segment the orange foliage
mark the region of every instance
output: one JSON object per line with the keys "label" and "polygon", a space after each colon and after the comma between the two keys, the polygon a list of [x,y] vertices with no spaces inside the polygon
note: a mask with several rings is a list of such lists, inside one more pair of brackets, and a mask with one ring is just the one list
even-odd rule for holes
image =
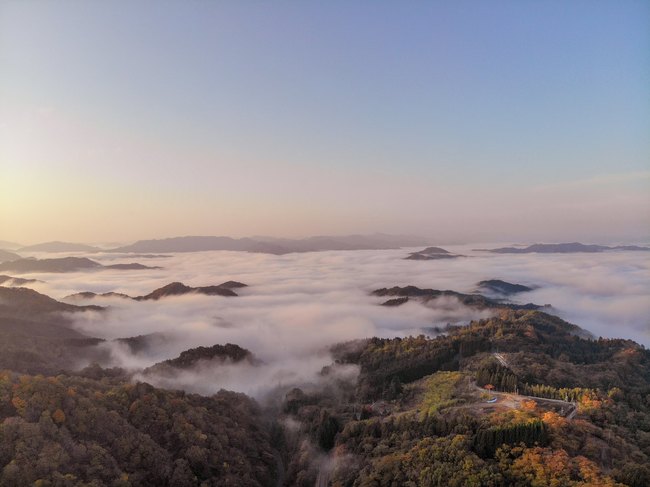
{"label": "orange foliage", "polygon": [[552,411],[548,411],[542,414],[542,421],[552,428],[561,428],[567,425],[567,420],[563,417],[556,413]]}
{"label": "orange foliage", "polygon": [[548,486],[573,485],[606,487],[618,485],[610,478],[603,475],[595,463],[582,456],[571,458],[564,449],[555,450],[537,447],[525,450],[521,456],[515,460],[512,467],[514,472],[533,486]]}
{"label": "orange foliage", "polygon": [[536,410],[537,404],[534,400],[524,400],[520,402],[521,406],[521,410],[528,412],[533,412]]}
{"label": "orange foliage", "polygon": [[531,485],[567,485],[570,479],[569,458],[568,454],[563,450],[557,450],[555,451],[539,448],[526,449],[523,454],[513,464],[513,471],[529,481]]}
{"label": "orange foliage", "polygon": [[56,409],[52,415],[52,418],[54,422],[58,424],[62,424],[65,421],[66,417],[64,412],[60,409]]}
{"label": "orange foliage", "polygon": [[13,405],[21,416],[24,414],[27,403],[26,401],[18,396],[14,396],[11,401]]}
{"label": "orange foliage", "polygon": [[590,410],[599,409],[602,407],[602,401],[596,397],[592,397],[588,394],[584,394],[580,399],[580,409],[586,410]]}

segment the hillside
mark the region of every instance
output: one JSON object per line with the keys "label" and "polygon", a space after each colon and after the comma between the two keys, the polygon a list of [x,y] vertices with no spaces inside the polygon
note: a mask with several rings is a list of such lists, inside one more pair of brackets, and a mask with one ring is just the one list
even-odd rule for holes
{"label": "hillside", "polygon": [[477,283],[477,287],[479,291],[489,292],[506,296],[510,296],[524,292],[528,292],[534,290],[535,288],[519,284],[515,284],[498,279],[491,279],[489,280],[484,280]]}
{"label": "hillside", "polygon": [[[337,367],[353,364],[360,366],[359,381],[344,401],[335,402],[315,393],[289,391],[286,414],[301,423],[301,433],[311,438],[311,447],[299,442],[300,435],[288,434],[285,440],[293,447],[289,468],[292,485],[322,484],[363,486],[376,485],[479,485],[646,486],[650,480],[650,422],[650,352],[628,340],[586,340],[578,327],[538,311],[504,311],[499,317],[449,329],[447,335],[436,338],[416,337],[362,340],[333,346]],[[487,385],[503,392],[488,392]]]}
{"label": "hillside", "polygon": [[28,316],[32,319],[46,314],[66,312],[93,311],[99,311],[104,309],[98,306],[77,306],[61,302],[53,299],[48,296],[28,288],[16,287],[4,287],[0,286],[0,316]]}
{"label": "hillside", "polygon": [[157,300],[164,297],[175,296],[190,294],[198,294],[211,295],[228,296],[233,297],[238,295],[228,287],[221,287],[223,285],[194,287],[187,286],[179,282],[174,282],[157,289],[146,295],[133,298],[137,300]]}
{"label": "hillside", "polygon": [[460,255],[452,254],[446,250],[439,247],[428,247],[420,251],[410,253],[405,259],[410,260],[434,260],[451,259],[461,257]]}
{"label": "hillside", "polygon": [[188,395],[182,392],[156,389],[146,384],[131,384],[66,376],[43,378],[0,373],[0,467],[0,486],[40,485],[83,486],[89,485],[150,486],[238,485],[256,487],[275,485],[276,466],[268,430],[260,416],[258,405],[244,395],[223,391],[211,397]]}
{"label": "hillside", "polygon": [[65,257],[63,258],[55,258],[43,259],[29,258],[14,260],[0,264],[0,271],[7,271],[19,273],[49,272],[56,273],[74,272],[85,270],[110,269],[130,270],[151,269],[158,269],[161,267],[149,267],[138,263],[103,265],[93,260],[83,257]]}
{"label": "hillside", "polygon": [[381,297],[393,297],[381,304],[388,306],[398,306],[404,304],[410,300],[415,300],[425,304],[430,303],[435,306],[436,300],[451,298],[466,306],[478,309],[495,309],[499,308],[518,309],[524,309],[531,310],[544,308],[547,305],[537,305],[532,303],[524,304],[511,303],[500,300],[488,298],[480,294],[467,294],[449,290],[445,290],[425,289],[414,286],[403,286],[405,287],[393,286],[395,287],[377,289],[372,292],[373,295]]}
{"label": "hillside", "polygon": [[[49,320],[58,313],[94,310],[70,306],[29,290],[2,288],[6,326],[0,329],[0,367],[16,371],[0,373],[0,485],[62,484],[82,487],[92,480],[109,485],[279,485],[293,486],[454,485],[533,485],[645,487],[650,481],[650,351],[627,339],[593,339],[582,328],[540,311],[495,309],[498,316],[448,328],[438,337],[371,338],[336,344],[330,350],[332,361],[313,383],[279,385],[259,404],[242,394],[223,391],[207,398],[130,382],[132,372],[104,369],[96,365],[77,371],[80,363],[107,359],[96,345],[103,343]],[[250,351],[234,344],[193,348],[145,370],[134,377],[159,377],[180,372],[192,374],[204,367],[261,365]],[[160,333],[117,340],[135,353],[165,346],[170,338]],[[379,294],[427,299],[442,292],[409,287],[379,290]],[[18,315],[29,309],[43,311],[30,314],[31,321]]]}
{"label": "hillside", "polygon": [[96,339],[86,336],[70,327],[72,314],[84,312],[101,312],[104,308],[97,306],[76,306],[60,302],[30,289],[0,287],[0,369],[10,369],[21,372],[32,373],[57,373],[63,370],[69,370],[86,361],[99,357],[95,350],[87,347],[98,343]]}
{"label": "hillside", "polygon": [[138,301],[157,300],[167,297],[194,294],[200,294],[212,296],[219,295],[217,296],[233,297],[239,295],[231,289],[237,289],[247,287],[247,285],[236,281],[228,281],[218,285],[191,287],[179,282],[173,282],[154,290],[146,295],[133,297],[123,293],[114,292],[96,293],[88,291],[80,292],[66,296],[64,299],[68,300],[91,299],[99,297],[110,298],[121,298],[130,299]]}
{"label": "hillside", "polygon": [[22,273],[41,272],[54,272],[59,273],[76,271],[80,270],[97,269],[103,267],[99,263],[87,258],[73,257],[66,257],[64,258],[42,259],[26,258],[0,264],[0,271],[6,271]]}
{"label": "hillside", "polygon": [[190,370],[205,365],[217,366],[227,364],[237,364],[243,362],[252,365],[259,365],[260,363],[249,350],[243,348],[234,344],[228,343],[224,345],[217,344],[209,347],[196,347],[182,352],[178,357],[161,362],[147,368],[143,372],[144,378],[155,376],[173,376],[177,371]]}
{"label": "hillside", "polygon": [[35,279],[27,279],[14,277],[6,275],[0,275],[0,284],[12,286],[22,286],[25,284],[31,284],[39,281]]}

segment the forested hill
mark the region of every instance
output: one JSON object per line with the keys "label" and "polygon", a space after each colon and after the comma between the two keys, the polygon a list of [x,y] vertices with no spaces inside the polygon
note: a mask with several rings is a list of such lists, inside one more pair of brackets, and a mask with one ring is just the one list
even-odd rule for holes
{"label": "forested hill", "polygon": [[465,306],[478,309],[497,309],[506,308],[516,310],[534,310],[548,308],[548,305],[537,305],[532,303],[524,304],[518,304],[504,301],[500,299],[492,299],[476,293],[470,294],[461,293],[451,290],[441,290],[421,288],[410,285],[402,287],[396,286],[389,288],[381,288],[373,291],[372,295],[380,297],[392,297],[381,304],[387,306],[399,306],[407,302],[412,299],[425,303],[435,303],[436,300],[443,298],[453,298]]}
{"label": "forested hill", "polygon": [[212,365],[235,364],[243,362],[252,365],[259,365],[261,362],[248,350],[231,343],[224,345],[216,345],[209,347],[197,347],[182,352],[178,357],[161,362],[147,368],[143,371],[143,375],[147,380],[156,375],[173,375],[180,370],[189,370],[202,365]]}
{"label": "forested hill", "polygon": [[222,391],[211,397],[206,397],[156,389],[146,384],[114,383],[67,376],[48,377],[18,375],[0,372],[0,485],[16,487],[25,486],[196,486],[200,485],[239,486],[274,486],[276,464],[267,429],[261,421],[258,406],[245,395]]}
{"label": "forested hill", "polygon": [[0,369],[11,369],[17,372],[30,373],[56,374],[76,367],[95,352],[90,346],[95,345],[99,340],[84,335],[70,327],[72,315],[80,313],[101,313],[105,309],[99,306],[77,306],[60,302],[28,288],[11,288],[0,286]]}
{"label": "forested hill", "polygon": [[429,338],[424,336],[389,339],[374,338],[337,345],[332,349],[339,365],[357,364],[361,375],[345,406],[333,405],[315,394],[292,392],[287,397],[289,415],[302,421],[304,433],[330,455],[325,463],[301,443],[295,443],[290,472],[295,485],[310,485],[300,479],[327,479],[331,484],[364,487],[383,485],[440,486],[444,485],[543,486],[649,486],[650,478],[650,352],[630,340],[589,340],[578,327],[538,311],[503,311],[499,317],[477,321],[466,327],[451,327],[443,337]]}
{"label": "forested hill", "polygon": [[[96,365],[78,372],[59,372],[51,376],[0,372],[0,485],[17,486],[304,486],[325,485],[357,487],[470,485],[501,486],[615,486],[648,487],[650,480],[650,351],[630,340],[590,339],[583,329],[543,312],[502,309],[496,317],[448,328],[438,337],[371,338],[332,346],[333,361],[313,384],[286,384],[258,403],[244,395],[222,391],[210,398],[160,389],[144,383],[132,383],[125,371],[102,369]],[[176,366],[189,366],[207,359],[246,364],[253,360],[251,352],[232,344],[191,349],[169,363]],[[52,356],[70,349],[52,347]],[[59,339],[42,337],[42,345]]]}
{"label": "forested hill", "polygon": [[[365,341],[345,343],[333,347],[334,355],[340,363],[358,363],[362,369],[361,382],[378,381],[381,376],[387,381],[397,378],[403,382],[409,382],[439,370],[458,370],[468,367],[472,368],[476,359],[498,352],[509,357],[509,367],[523,381],[546,384],[558,387],[588,387],[606,390],[615,387],[628,391],[650,391],[650,351],[630,340],[618,339],[588,339],[584,330],[557,317],[538,311],[517,311],[503,310],[498,317],[473,322],[466,326],[449,327],[444,335],[432,339],[425,336],[389,339],[373,338]],[[378,393],[374,389],[370,395]]]}

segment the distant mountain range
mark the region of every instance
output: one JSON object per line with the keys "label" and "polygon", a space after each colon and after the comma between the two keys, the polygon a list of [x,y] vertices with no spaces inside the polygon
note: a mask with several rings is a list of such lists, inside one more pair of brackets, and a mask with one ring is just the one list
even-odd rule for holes
{"label": "distant mountain range", "polygon": [[381,234],[373,235],[319,236],[302,239],[284,239],[268,237],[259,237],[235,239],[230,237],[216,236],[192,236],[178,237],[155,240],[142,240],[130,245],[120,247],[109,250],[113,252],[132,252],[149,253],[213,251],[219,250],[242,251],[274,254],[279,255],[296,252],[303,252],[337,250],[377,250],[426,245],[430,242],[425,238],[409,236],[397,236]]}
{"label": "distant mountain range", "polygon": [[609,246],[589,244],[583,244],[576,241],[571,243],[545,244],[534,244],[524,248],[516,247],[505,247],[493,249],[476,249],[478,250],[496,253],[508,253],[512,254],[519,253],[595,253],[607,251],[650,251],[650,248],[632,245],[614,246]]}
{"label": "distant mountain range", "polygon": [[[235,238],[224,236],[187,236],[158,239],[141,240],[132,244],[110,249],[104,249],[86,244],[57,241],[41,243],[18,248],[17,252],[46,252],[50,253],[77,252],[94,253],[98,252],[137,253],[148,254],[157,253],[214,251],[225,250],[275,254],[279,255],[297,252],[348,250],[380,250],[431,245],[430,239],[416,236],[377,234],[371,235],[317,236],[301,239],[289,239],[260,236],[240,238]],[[650,248],[633,245],[610,246],[573,242],[552,244],[534,244],[527,247],[505,247],[493,249],[476,249],[494,253],[569,253],[580,252],[591,253],[607,251],[649,251]],[[410,260],[434,260],[461,257],[438,247],[427,247],[421,251],[412,253],[406,258]],[[0,262],[21,259],[18,254],[0,249]]]}
{"label": "distant mountain range", "polygon": [[64,252],[98,252],[102,249],[93,246],[84,244],[58,241],[51,241],[22,247],[17,250],[20,252],[49,252],[53,253]]}
{"label": "distant mountain range", "polygon": [[56,273],[73,272],[82,270],[103,269],[135,270],[150,269],[160,269],[160,267],[151,267],[136,263],[104,265],[87,258],[73,257],[65,257],[63,258],[41,259],[29,258],[14,260],[0,264],[0,271],[8,271],[20,273],[41,272],[52,272]]}

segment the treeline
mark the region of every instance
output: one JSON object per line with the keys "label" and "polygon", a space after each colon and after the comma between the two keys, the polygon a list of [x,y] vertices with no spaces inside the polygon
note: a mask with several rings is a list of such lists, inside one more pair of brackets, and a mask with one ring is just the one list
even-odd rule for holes
{"label": "treeline", "polygon": [[[534,421],[530,426],[525,426],[487,430],[480,436],[474,437],[462,433],[438,437],[424,435],[409,441],[396,434],[379,443],[364,443],[364,454],[350,457],[347,448],[341,447],[341,456],[330,478],[331,485],[359,487],[396,486],[438,487],[485,486],[500,487],[537,485],[541,486],[552,485],[571,487],[582,487],[589,485],[604,487],[625,487],[603,473],[596,463],[583,457],[571,457],[564,450],[538,445],[548,442],[543,424]],[[643,471],[630,470],[627,477],[643,480]],[[486,444],[485,459],[475,452],[475,446]],[[500,434],[505,441],[498,445]]]}
{"label": "treeline", "polygon": [[574,402],[578,402],[584,398],[594,398],[598,397],[598,392],[594,390],[586,388],[557,388],[550,386],[538,384],[529,385],[527,382],[520,387],[520,393],[524,395]]}
{"label": "treeline", "polygon": [[[462,400],[433,414],[398,414],[358,421],[343,421],[332,450],[340,460],[329,481],[335,485],[355,486],[402,485],[568,485],[620,485],[603,473],[608,472],[620,482],[636,487],[650,485],[650,470],[644,466],[650,455],[650,354],[643,347],[626,340],[586,339],[580,329],[555,317],[538,312],[508,311],[495,318],[476,321],[465,327],[450,327],[445,335],[434,338],[422,336],[388,340],[378,338],[339,345],[333,354],[338,361],[360,364],[359,399],[396,398],[395,404],[409,404],[412,389],[407,384],[441,370],[462,370],[476,377],[478,385],[492,384],[498,390],[545,398],[581,402],[582,421],[566,421],[555,413],[536,410],[497,411],[479,414]],[[480,355],[497,349],[510,355],[517,373],[492,358]],[[603,441],[611,444],[603,454]]]}
{"label": "treeline", "polygon": [[0,485],[5,486],[137,486],[251,486],[260,487],[273,485],[276,477],[275,462],[267,428],[262,421],[258,406],[245,395],[223,391],[211,397],[207,397],[157,389],[145,383],[131,384],[66,376],[51,377],[18,375],[0,372]]}
{"label": "treeline", "polygon": [[626,350],[634,350],[645,363],[650,359],[650,352],[631,340],[617,339],[588,339],[584,330],[557,317],[538,311],[503,311],[498,317],[474,321],[469,326],[453,328],[449,335],[468,343],[483,339],[503,352],[512,353],[522,352],[541,353],[553,359],[561,358],[574,364],[585,365],[601,363],[616,359],[619,354]]}
{"label": "treeline", "polygon": [[483,362],[476,373],[476,377],[477,385],[482,387],[486,385],[491,384],[496,390],[506,392],[515,392],[518,386],[519,382],[518,378],[511,370],[492,359]]}
{"label": "treeline", "polygon": [[477,385],[482,387],[486,385],[491,384],[497,391],[508,392],[517,392],[522,395],[573,402],[577,402],[585,398],[597,398],[600,394],[594,389],[577,387],[571,388],[557,388],[549,385],[541,384],[530,384],[526,382],[521,382],[516,374],[508,368],[503,366],[494,360],[490,359],[483,362],[476,373]]}
{"label": "treeline", "polygon": [[[476,321],[465,327],[451,327],[446,335],[431,338],[424,336],[389,339],[375,338],[338,345],[331,349],[337,362],[359,364],[361,368],[359,400],[381,397],[390,400],[399,394],[399,387],[441,370],[459,370],[460,362],[494,349],[521,356],[517,362],[520,377],[505,367],[485,366],[476,374],[479,385],[492,384],[499,390],[510,392],[527,384],[547,384],[558,389],[571,388],[610,389],[617,386],[630,395],[635,392],[637,399],[644,401],[650,380],[650,351],[628,340],[606,339],[592,340],[580,337],[586,333],[578,327],[553,316],[537,311],[503,311],[499,317]],[[568,365],[558,368],[559,362]]]}
{"label": "treeline", "polygon": [[378,398],[393,399],[401,390],[401,385],[412,382],[441,370],[458,370],[458,345],[453,343],[449,340],[433,340],[421,335],[417,337],[389,339],[374,338],[369,340],[365,348],[358,358],[358,363],[361,367],[361,376],[359,380],[358,394],[361,401]]}
{"label": "treeline", "polygon": [[474,431],[478,430],[481,424],[477,417],[470,412],[461,410],[450,414],[435,414],[422,417],[416,414],[406,414],[388,417],[384,419],[372,418],[366,420],[348,422],[337,437],[336,442],[337,447],[343,447],[346,452],[361,454],[367,451],[378,447],[384,448],[407,447],[412,442],[424,437],[432,437],[462,434],[472,437]]}
{"label": "treeline", "polygon": [[541,420],[537,419],[529,422],[503,426],[497,426],[478,430],[473,438],[472,448],[481,458],[489,458],[493,457],[498,448],[504,445],[516,445],[522,443],[529,447],[536,445],[545,447],[548,441],[548,436],[545,425]]}

